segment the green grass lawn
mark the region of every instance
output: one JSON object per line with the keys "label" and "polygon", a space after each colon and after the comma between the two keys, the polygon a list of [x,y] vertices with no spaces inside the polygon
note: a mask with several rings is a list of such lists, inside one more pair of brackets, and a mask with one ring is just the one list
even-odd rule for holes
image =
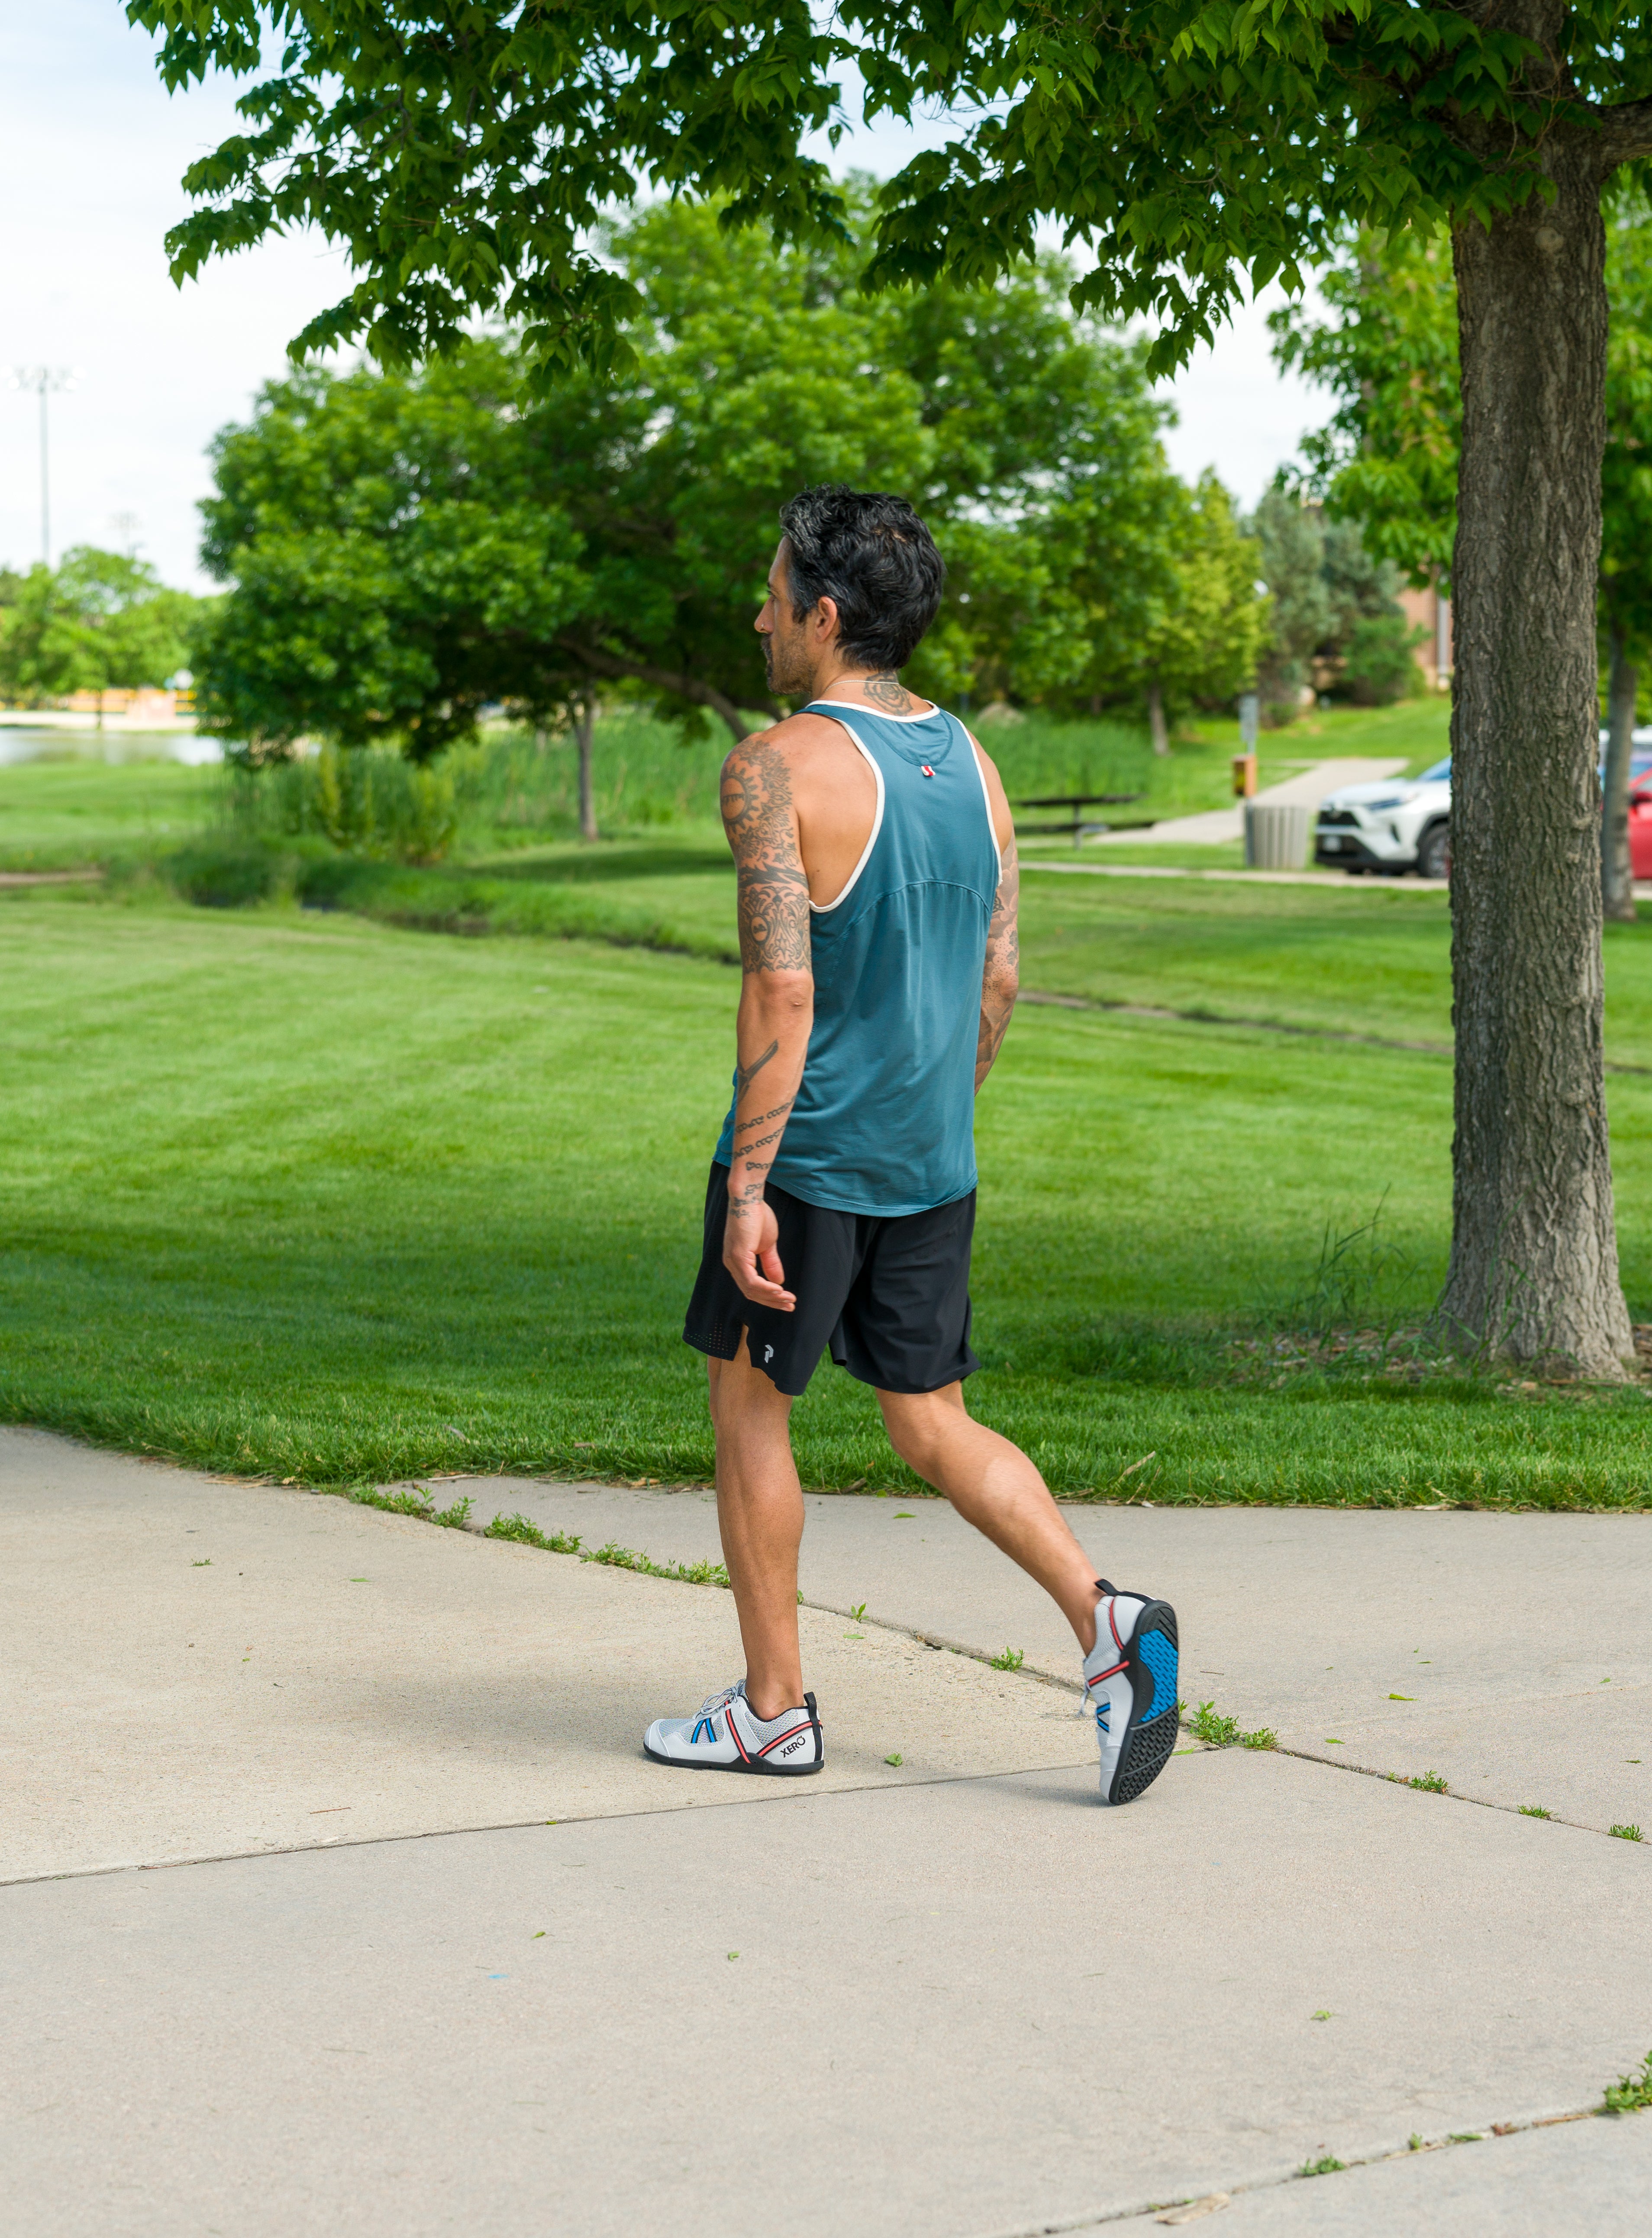
{"label": "green grass lawn", "polygon": [[[1450,699],[1443,694],[1403,699],[1386,707],[1367,709],[1342,705],[1312,710],[1285,727],[1260,734],[1258,751],[1262,783],[1271,783],[1311,761],[1347,757],[1404,757],[1406,776],[1415,776],[1450,753]],[[1204,747],[1230,753],[1238,751],[1236,721],[1203,721],[1188,726],[1186,738]]]}
{"label": "green grass lawn", "polygon": [[199,828],[214,812],[222,792],[222,771],[216,766],[191,767],[156,758],[107,762],[88,758],[70,745],[31,762],[0,764],[0,870],[52,869],[103,862],[119,852],[166,844]]}
{"label": "green grass lawn", "polygon": [[[726,1095],[736,979],[715,961],[567,940],[441,938],[340,913],[196,910],[137,889],[124,901],[63,892],[12,894],[0,903],[0,1010],[9,1090],[0,1114],[0,1413],[213,1467],[329,1483],[459,1467],[703,1478],[711,1463],[700,1363],[679,1340],[708,1155]],[[1361,1319],[1420,1308],[1442,1272],[1449,1208],[1450,1067],[1443,1057],[1209,1025],[1026,1009],[983,1100],[975,1407],[1030,1447],[1059,1490],[1184,1500],[1652,1505],[1652,1399],[1461,1379],[1411,1382],[1290,1368],[1278,1354],[1229,1352],[1227,1334],[1300,1321],[1324,1235],[1356,1228],[1382,1202],[1388,1253],[1344,1303]],[[828,1366],[798,1410],[799,1460],[811,1483],[897,1485],[868,1395]],[[1637,1312],[1652,1301],[1652,1083],[1629,1075],[1611,1083],[1625,1274]],[[1257,928],[1222,916],[1176,923],[1174,973],[1206,988]],[[1355,903],[1399,959],[1382,965],[1399,989],[1410,970],[1398,904]],[[1346,1013],[1370,1026],[1379,1007],[1363,983],[1350,988]],[[709,868],[667,874],[720,891]],[[1091,929],[1098,970],[1114,936]]]}

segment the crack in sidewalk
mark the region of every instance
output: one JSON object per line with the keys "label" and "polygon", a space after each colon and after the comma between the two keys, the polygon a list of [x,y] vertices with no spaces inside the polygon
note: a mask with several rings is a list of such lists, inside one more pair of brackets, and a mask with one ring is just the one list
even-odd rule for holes
{"label": "crack in sidewalk", "polygon": [[[1275,2189],[1307,2177],[1304,2168],[1294,2166],[1245,2182],[1234,2182],[1225,2192],[1206,2192],[1025,2224],[980,2235],[979,2238],[1070,2238],[1070,2235],[1148,2217],[1159,2217],[1168,2221],[1181,2212],[1211,2202],[1208,2211],[1217,2211],[1237,2197]],[[1515,2135],[1593,2118],[1618,2119],[1597,2102],[1584,2106],[1492,2123],[1483,2131],[1448,2133],[1437,2137],[1380,2149],[1352,2158],[1328,2175],[1403,2160],[1470,2142],[1489,2142]]]}

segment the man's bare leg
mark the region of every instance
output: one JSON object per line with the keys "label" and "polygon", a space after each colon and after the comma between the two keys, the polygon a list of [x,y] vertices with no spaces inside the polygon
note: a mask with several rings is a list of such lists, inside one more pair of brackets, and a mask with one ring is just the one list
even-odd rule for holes
{"label": "man's bare leg", "polygon": [[1062,1609],[1087,1656],[1096,1644],[1096,1570],[1062,1516],[1035,1466],[1013,1443],[968,1416],[960,1382],[935,1392],[919,1395],[878,1393],[886,1428],[896,1452],[915,1473],[945,1495],[959,1513],[1045,1587]]}
{"label": "man's bare leg", "polygon": [[746,1698],[754,1717],[766,1721],[804,1702],[797,1612],[798,1555],[804,1522],[803,1500],[790,1442],[789,1417],[793,1401],[753,1366],[743,1341],[733,1361],[709,1360],[710,1402],[716,1441],[719,1526],[746,1658]]}

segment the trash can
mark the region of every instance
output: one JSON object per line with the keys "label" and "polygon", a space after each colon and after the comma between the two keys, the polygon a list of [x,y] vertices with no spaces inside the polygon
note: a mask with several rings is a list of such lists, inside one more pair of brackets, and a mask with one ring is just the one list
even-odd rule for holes
{"label": "trash can", "polygon": [[1245,864],[1248,868],[1278,870],[1301,870],[1305,866],[1309,852],[1310,811],[1306,805],[1247,801],[1244,804]]}

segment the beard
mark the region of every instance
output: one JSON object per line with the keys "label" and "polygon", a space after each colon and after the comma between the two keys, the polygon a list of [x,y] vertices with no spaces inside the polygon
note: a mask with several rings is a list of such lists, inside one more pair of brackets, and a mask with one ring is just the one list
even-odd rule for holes
{"label": "beard", "polygon": [[800,646],[783,641],[776,633],[764,638],[763,647],[766,681],[770,692],[784,698],[812,689],[813,679],[802,658]]}

